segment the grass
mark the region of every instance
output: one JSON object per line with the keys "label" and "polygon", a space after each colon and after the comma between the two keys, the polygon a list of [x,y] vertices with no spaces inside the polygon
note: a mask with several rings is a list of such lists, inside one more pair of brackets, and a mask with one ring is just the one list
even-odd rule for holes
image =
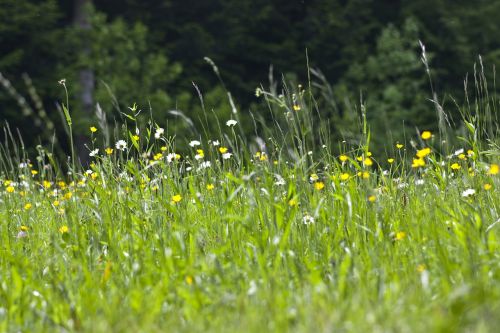
{"label": "grass", "polygon": [[239,124],[229,127],[223,121],[216,143],[203,140],[178,156],[174,140],[168,139],[154,124],[138,132],[125,130],[119,146],[97,148],[97,128],[92,128],[92,163],[88,170],[66,174],[41,146],[35,164],[19,153],[17,158],[3,158],[0,194],[0,332],[63,332],[266,331],[326,332],[337,331],[440,331],[444,332],[467,331],[489,332],[498,327],[500,306],[500,209],[498,161],[481,151],[476,141],[464,141],[463,150],[441,155],[439,135],[426,132],[414,137],[414,147],[391,144],[392,163],[379,156],[369,156],[369,131],[365,131],[365,143],[335,156],[328,145],[308,154],[308,142],[315,133],[305,134],[300,128],[313,126],[303,104],[276,98],[286,109],[290,132],[268,143],[268,150],[252,150],[236,135]]}

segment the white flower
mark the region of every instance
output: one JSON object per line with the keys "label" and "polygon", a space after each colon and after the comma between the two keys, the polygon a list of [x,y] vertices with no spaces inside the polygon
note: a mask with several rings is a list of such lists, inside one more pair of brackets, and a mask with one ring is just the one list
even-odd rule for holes
{"label": "white flower", "polygon": [[195,157],[196,160],[199,160],[204,158],[204,155],[202,154],[196,154]]}
{"label": "white flower", "polygon": [[468,197],[474,195],[476,191],[473,189],[466,189],[466,190],[462,192],[462,197]]}
{"label": "white flower", "polygon": [[464,148],[460,149],[454,152],[454,155],[457,156],[463,153],[464,153],[464,149],[462,149]]}
{"label": "white flower", "polygon": [[201,170],[211,167],[211,162],[209,161],[205,161],[201,163],[198,169],[199,170]]}
{"label": "white flower", "polygon": [[237,123],[237,121],[233,119],[229,120],[226,122],[226,124],[228,127],[235,126]]}
{"label": "white flower", "polygon": [[311,216],[307,214],[305,215],[304,215],[302,220],[304,225],[313,224],[315,222],[314,217]]}
{"label": "white flower", "polygon": [[169,163],[176,159],[177,158],[177,154],[173,153],[169,153],[166,157],[168,163]]}
{"label": "white flower", "polygon": [[22,162],[24,163],[20,163],[19,165],[19,169],[20,168],[23,169],[21,168],[26,168],[28,165],[29,164]]}
{"label": "white flower", "polygon": [[156,135],[154,135],[156,139],[159,139],[164,133],[164,129],[160,127],[156,129],[155,134]]}
{"label": "white flower", "polygon": [[219,146],[220,144],[221,143],[217,140],[214,141],[213,140],[211,144],[214,146]]}
{"label": "white flower", "polygon": [[200,145],[201,144],[200,142],[196,140],[192,140],[189,144],[191,147],[195,147]]}
{"label": "white flower", "polygon": [[223,155],[222,153],[222,158],[225,159],[229,159],[232,155],[232,153],[224,153]]}
{"label": "white flower", "polygon": [[117,150],[122,150],[122,151],[127,149],[127,145],[126,141],[122,140],[118,140],[120,141],[117,141],[115,146]]}
{"label": "white flower", "polygon": [[276,179],[276,182],[274,184],[278,186],[281,186],[286,184],[285,180],[284,179],[281,175],[277,174],[275,175]]}
{"label": "white flower", "polygon": [[97,147],[94,151],[93,149],[89,154],[90,157],[93,157],[97,155],[99,151],[99,150]]}
{"label": "white flower", "polygon": [[422,179],[419,179],[415,180],[415,185],[422,185],[426,182]]}

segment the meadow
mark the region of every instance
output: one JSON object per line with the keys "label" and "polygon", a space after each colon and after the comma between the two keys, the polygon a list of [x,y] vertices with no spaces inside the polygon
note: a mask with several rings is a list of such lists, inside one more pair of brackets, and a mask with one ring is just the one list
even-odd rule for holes
{"label": "meadow", "polygon": [[[494,331],[500,323],[500,195],[499,154],[493,141],[481,141],[481,118],[464,119],[465,137],[454,137],[455,146],[443,145],[445,134],[422,129],[410,134],[407,142],[388,142],[384,154],[371,154],[370,132],[365,123],[362,141],[355,145],[341,141],[335,148],[321,142],[309,149],[310,138],[321,138],[318,132],[303,129],[311,128],[307,98],[282,98],[258,89],[258,95],[280,104],[285,126],[278,129],[282,136],[267,137],[258,145],[251,145],[238,133],[239,118],[221,119],[219,133],[198,137],[171,137],[151,119],[141,123],[132,106],[127,125],[119,128],[113,142],[105,145],[101,135],[107,127],[97,123],[88,130],[93,142],[89,149],[91,164],[81,169],[73,158],[64,163],[56,160],[48,147],[38,147],[38,156],[30,158],[8,130],[1,150],[0,199],[0,332],[161,332],[170,331],[263,332],[419,332]],[[71,111],[64,107],[67,123],[71,129]],[[177,148],[181,140],[186,148]]]}

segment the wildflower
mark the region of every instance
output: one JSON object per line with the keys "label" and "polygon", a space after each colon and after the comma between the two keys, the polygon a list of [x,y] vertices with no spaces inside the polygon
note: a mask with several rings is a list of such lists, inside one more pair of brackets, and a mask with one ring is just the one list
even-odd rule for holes
{"label": "wildflower", "polygon": [[157,139],[161,138],[161,137],[164,133],[164,129],[160,127],[158,127],[155,132],[154,137]]}
{"label": "wildflower", "polygon": [[345,181],[349,179],[350,177],[349,173],[343,173],[340,175],[340,179],[343,181]]}
{"label": "wildflower", "polygon": [[485,184],[484,184],[483,188],[485,188],[483,189],[487,191],[490,190],[492,187],[492,185],[488,183],[487,183]]}
{"label": "wildflower", "polygon": [[219,147],[219,149],[218,149],[221,154],[223,154],[227,152],[228,150],[228,148],[226,147]]}
{"label": "wildflower", "polygon": [[474,151],[469,149],[468,151],[467,149],[467,156],[470,157],[474,156]]}
{"label": "wildflower", "polygon": [[93,133],[97,132],[97,128],[93,126],[91,128],[90,126],[90,131]]}
{"label": "wildflower", "polygon": [[52,183],[48,181],[44,180],[43,183],[43,187],[46,189],[50,189],[52,187]]}
{"label": "wildflower", "polygon": [[168,154],[166,158],[167,158],[167,162],[169,163],[173,161],[174,160],[179,160],[181,156],[179,154],[173,153],[169,153],[171,154]]}
{"label": "wildflower", "polygon": [[119,150],[123,151],[127,149],[127,145],[126,141],[122,140],[118,140],[120,141],[117,141],[115,146],[117,150]]}
{"label": "wildflower", "polygon": [[315,189],[319,191],[323,189],[325,186],[323,182],[315,182],[314,185]]}
{"label": "wildflower", "polygon": [[423,158],[419,158],[415,159],[414,157],[412,164],[412,168],[415,168],[424,167],[425,165],[426,164],[424,159]]}
{"label": "wildflower", "polygon": [[293,207],[298,205],[298,203],[297,199],[293,198],[289,200],[288,203],[289,206]]}
{"label": "wildflower", "polygon": [[428,147],[422,149],[417,151],[417,157],[422,158],[426,157],[427,156],[431,153],[431,149]]}
{"label": "wildflower", "polygon": [[465,154],[462,153],[458,155],[458,158],[461,160],[466,160],[467,159]]}
{"label": "wildflower", "polygon": [[346,162],[348,160],[348,156],[344,155],[340,155],[339,158],[340,161],[342,162]]}
{"label": "wildflower", "polygon": [[200,141],[196,140],[192,140],[189,144],[189,146],[194,147],[199,146],[201,144]]}
{"label": "wildflower", "polygon": [[201,149],[197,149],[197,154],[195,155],[195,159],[200,160],[198,159],[203,159],[204,157],[204,151]]}
{"label": "wildflower", "polygon": [[165,146],[163,146],[159,149],[163,152],[165,152],[167,149],[167,147]]}
{"label": "wildflower", "polygon": [[159,161],[158,160],[162,159],[163,155],[161,152],[156,154],[153,156],[153,160],[155,161]]}
{"label": "wildflower", "polygon": [[417,267],[417,271],[420,273],[422,273],[426,270],[426,266],[423,264],[419,264]]}
{"label": "wildflower", "polygon": [[305,215],[304,215],[302,220],[305,225],[313,224],[315,221],[314,217],[311,216],[307,214]]}
{"label": "wildflower", "polygon": [[179,194],[175,194],[177,195],[172,196],[172,202],[174,203],[178,203],[182,200],[182,196]]}
{"label": "wildflower", "polygon": [[405,238],[406,237],[406,233],[404,231],[400,231],[396,233],[395,239],[398,241],[399,241]]}
{"label": "wildflower", "polygon": [[451,165],[451,169],[454,170],[458,170],[462,167],[457,163],[454,163]]}
{"label": "wildflower", "polygon": [[192,276],[189,275],[185,277],[185,280],[188,285],[192,285],[194,281]]}
{"label": "wildflower", "polygon": [[358,156],[357,158],[356,156],[356,160],[360,162],[363,161],[363,157],[362,156]]}
{"label": "wildflower", "polygon": [[363,164],[366,166],[372,166],[373,164],[373,162],[371,158],[368,157],[364,159]]}
{"label": "wildflower", "polygon": [[210,143],[214,146],[219,146],[220,144],[221,143],[217,140],[215,140]]}
{"label": "wildflower", "polygon": [[109,147],[105,149],[105,151],[107,155],[111,155],[113,153],[113,149]]}
{"label": "wildflower", "polygon": [[423,133],[422,131],[421,137],[423,140],[427,140],[431,138],[432,137],[432,133],[429,131],[424,131]]}
{"label": "wildflower", "polygon": [[134,141],[139,141],[140,137],[137,135],[133,135],[132,138]]}
{"label": "wildflower", "polygon": [[390,164],[394,163],[394,158],[390,158],[386,161]]}
{"label": "wildflower", "polygon": [[38,171],[36,170],[31,170],[31,174],[34,176],[38,174]]}
{"label": "wildflower", "polygon": [[474,195],[476,191],[473,189],[466,189],[466,190],[462,192],[462,197],[468,197]]}
{"label": "wildflower", "polygon": [[93,150],[89,153],[90,158],[91,157],[93,157],[97,155],[99,151],[99,149],[97,148]]}
{"label": "wildflower", "polygon": [[65,193],[63,197],[65,198],[63,199],[69,200],[71,199],[73,194],[71,193],[73,192],[69,192]]}
{"label": "wildflower", "polygon": [[198,170],[201,170],[211,167],[211,162],[209,161],[203,161],[202,164],[201,162],[199,167]]}
{"label": "wildflower", "polygon": [[237,123],[237,121],[232,119],[230,121],[229,119],[226,123],[227,126],[230,127],[235,126]]}
{"label": "wildflower", "polygon": [[301,109],[300,105],[296,104],[293,105],[293,110],[296,111],[300,111]]}
{"label": "wildflower", "polygon": [[397,143],[396,146],[397,149],[401,149],[405,146],[403,144]]}
{"label": "wildflower", "polygon": [[319,180],[319,176],[318,175],[314,173],[315,174],[311,174],[311,176],[309,178],[311,182],[315,182],[315,181]]}
{"label": "wildflower", "polygon": [[63,234],[69,233],[69,229],[67,225],[64,225],[60,227],[59,230],[60,233]]}
{"label": "wildflower", "polygon": [[56,200],[52,203],[53,205],[53,206],[57,207],[58,205],[59,207],[60,203],[58,200]]}
{"label": "wildflower", "polygon": [[361,177],[364,179],[368,179],[370,176],[369,172],[365,171],[361,173]]}
{"label": "wildflower", "polygon": [[15,190],[16,189],[12,186],[8,186],[6,189],[7,192],[9,193],[13,193]]}
{"label": "wildflower", "polygon": [[500,171],[500,166],[497,164],[491,164],[489,168],[488,175],[495,175],[499,173]]}
{"label": "wildflower", "polygon": [[24,208],[25,210],[29,210],[32,206],[32,204],[30,203],[26,203],[28,204],[25,204]]}
{"label": "wildflower", "polygon": [[207,184],[206,187],[207,190],[210,191],[214,189],[215,187],[215,185],[213,184]]}
{"label": "wildflower", "polygon": [[21,227],[20,225],[20,230],[22,231],[26,231],[25,232],[29,230],[29,227],[22,225]]}
{"label": "wildflower", "polygon": [[223,155],[222,153],[222,158],[225,159],[229,159],[232,155],[232,153],[224,153]]}
{"label": "wildflower", "polygon": [[375,195],[372,195],[368,196],[368,201],[373,203],[374,202],[376,201],[376,197]]}

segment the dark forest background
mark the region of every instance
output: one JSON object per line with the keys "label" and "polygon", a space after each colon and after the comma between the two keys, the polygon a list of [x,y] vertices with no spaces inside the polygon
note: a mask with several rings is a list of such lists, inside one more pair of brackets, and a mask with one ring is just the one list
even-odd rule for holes
{"label": "dark forest background", "polygon": [[[251,115],[271,121],[266,104],[254,94],[257,87],[285,94],[300,90],[297,85],[311,86],[322,122],[329,124],[331,140],[356,139],[362,102],[365,108],[375,144],[406,140],[404,135],[415,134],[415,128],[437,130],[438,118],[432,99],[436,99],[450,118],[451,127],[459,116],[459,107],[465,103],[464,81],[467,77],[474,91],[474,67],[478,73],[480,55],[491,84],[488,89],[494,89],[494,66],[500,64],[500,1],[482,0],[302,0],[164,0],[160,1],[124,0],[91,1],[87,0],[0,0],[0,121],[8,122],[11,129],[19,129],[27,147],[55,142],[55,146],[67,149],[63,122],[58,108],[66,99],[64,89],[58,82],[65,77],[78,141],[82,145],[90,134],[88,127],[97,124],[96,109],[102,110],[111,125],[121,122],[129,107],[136,103],[147,119],[150,115],[171,134],[191,140],[195,135],[186,118],[198,125],[204,121],[197,88],[201,92],[207,113],[224,121],[230,118],[232,110],[228,98],[229,91],[240,114],[242,130],[252,136],[256,131]],[[425,45],[431,73],[432,87],[423,62],[420,41]],[[208,133],[215,129],[216,121],[209,121],[204,124]],[[219,76],[207,56],[218,68]]]}

